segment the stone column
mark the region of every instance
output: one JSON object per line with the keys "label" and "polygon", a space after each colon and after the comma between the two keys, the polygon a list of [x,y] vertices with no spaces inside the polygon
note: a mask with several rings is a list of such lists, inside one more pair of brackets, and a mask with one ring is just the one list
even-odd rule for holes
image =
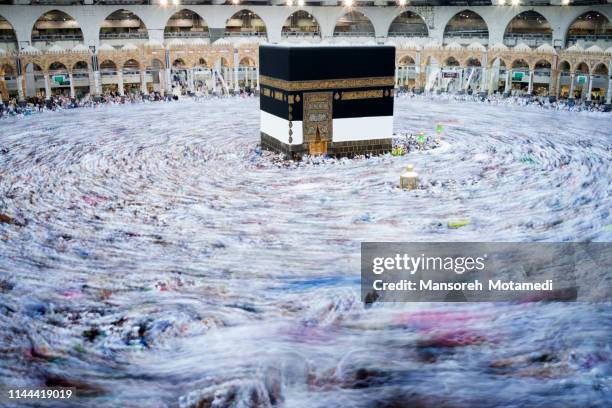
{"label": "stone column", "polygon": [[89,89],[91,94],[97,94],[97,84],[95,76],[93,71],[92,70],[88,70],[88,81]]}
{"label": "stone column", "polygon": [[234,92],[237,93],[239,92],[239,81],[238,77],[239,73],[238,70],[238,66],[239,65],[235,64],[233,69],[234,83]]}
{"label": "stone column", "polygon": [[165,71],[164,69],[160,69],[159,72],[159,83],[160,81],[159,87],[159,91],[161,96],[163,97],[165,94],[165,86],[166,80],[165,75]]}
{"label": "stone column", "polygon": [[534,74],[533,70],[530,69],[529,71],[528,90],[528,94],[530,94],[531,95],[533,91],[533,86]]}
{"label": "stone column", "polygon": [[592,94],[593,80],[593,76],[590,74],[589,73],[588,80],[588,85],[586,99],[587,101],[591,101],[592,99]]}
{"label": "stone column", "polygon": [[488,86],[488,70],[485,64],[481,69],[481,77],[480,81],[479,92],[487,92]]}
{"label": "stone column", "polygon": [[144,95],[148,95],[147,83],[146,78],[146,69],[144,69],[140,71],[141,79],[141,90]]}
{"label": "stone column", "polygon": [[70,96],[71,98],[75,98],[76,96],[75,91],[74,80],[72,72],[69,73],[70,89]]}
{"label": "stone column", "polygon": [[481,80],[479,90],[481,92],[487,92],[488,90],[488,81],[489,71],[487,67],[488,67],[488,53],[486,50],[482,52],[482,57]]}
{"label": "stone column", "polygon": [[422,67],[421,66],[421,52],[419,49],[416,53],[415,64],[415,88],[420,89],[423,85],[424,87],[423,82],[421,76]]}
{"label": "stone column", "polygon": [[560,73],[556,70],[551,68],[549,83],[548,95],[550,96],[554,96],[558,98],[558,88],[559,83],[558,78],[560,77]]}
{"label": "stone column", "polygon": [[505,84],[504,93],[507,94],[510,92],[511,88],[512,74],[512,70],[509,68],[507,68],[506,71],[506,79]]}
{"label": "stone column", "polygon": [[[496,76],[495,72],[492,70],[494,69],[492,65],[489,77],[488,86],[488,95],[492,95],[496,89],[494,89],[494,80]],[[497,75],[498,81],[499,79],[499,69],[498,67]]]}
{"label": "stone column", "polygon": [[231,81],[232,76],[230,74],[229,76],[230,70],[228,67],[223,67],[223,76],[226,86],[228,90],[233,87],[232,80]]}
{"label": "stone column", "polygon": [[575,78],[575,74],[573,71],[570,76],[570,83],[569,94],[568,99],[574,99],[574,88]]}
{"label": "stone column", "polygon": [[25,79],[23,75],[19,75],[17,78],[18,99],[18,100],[22,102],[25,98],[24,87],[25,83]]}
{"label": "stone column", "polygon": [[400,71],[400,67],[398,66],[396,66],[395,69],[395,75],[394,82],[396,90],[399,87],[400,79],[399,75]]}
{"label": "stone column", "polygon": [[117,81],[118,91],[119,95],[123,96],[124,95],[124,91],[123,74],[122,70],[120,69],[121,70],[117,71]]}
{"label": "stone column", "polygon": [[612,62],[611,60],[608,64],[608,70],[609,68],[608,76],[609,74],[608,86],[606,94],[606,104],[611,104],[612,102]]}
{"label": "stone column", "polygon": [[172,91],[171,69],[169,68],[168,68],[164,70],[165,74],[165,82],[164,80],[166,92],[170,94]]}
{"label": "stone column", "polygon": [[50,81],[49,74],[47,73],[44,74],[45,91],[45,95],[46,99],[50,99],[52,95],[51,92]]}

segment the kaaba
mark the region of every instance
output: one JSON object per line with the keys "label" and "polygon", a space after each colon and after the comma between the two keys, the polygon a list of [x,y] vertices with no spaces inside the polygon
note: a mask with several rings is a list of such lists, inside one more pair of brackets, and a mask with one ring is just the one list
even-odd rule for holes
{"label": "kaaba", "polygon": [[376,154],[388,152],[392,147],[395,55],[395,48],[390,46],[310,46],[261,45],[259,49],[260,75],[260,89],[261,141],[262,147],[283,153],[292,158],[308,154],[314,155],[323,154],[334,156],[352,156],[358,154]]}

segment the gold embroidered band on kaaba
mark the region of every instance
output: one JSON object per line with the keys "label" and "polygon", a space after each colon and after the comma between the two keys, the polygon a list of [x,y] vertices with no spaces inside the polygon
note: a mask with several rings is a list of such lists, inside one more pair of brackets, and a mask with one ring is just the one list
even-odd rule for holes
{"label": "gold embroidered band on kaaba", "polygon": [[270,86],[279,89],[287,91],[318,90],[343,89],[389,86],[395,86],[395,81],[393,76],[383,77],[354,78],[344,79],[310,80],[289,81],[260,75],[260,84]]}

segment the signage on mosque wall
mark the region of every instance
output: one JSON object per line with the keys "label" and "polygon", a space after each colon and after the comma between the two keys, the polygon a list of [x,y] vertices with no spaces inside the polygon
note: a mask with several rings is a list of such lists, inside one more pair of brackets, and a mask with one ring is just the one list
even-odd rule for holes
{"label": "signage on mosque wall", "polygon": [[586,84],[587,80],[587,77],[584,75],[580,75],[576,77],[577,84]]}
{"label": "signage on mosque wall", "polygon": [[513,75],[513,80],[523,81],[524,73],[522,72],[514,72]]}
{"label": "signage on mosque wall", "polygon": [[455,71],[446,71],[442,72],[442,77],[445,78],[457,78],[459,77],[459,73]]}

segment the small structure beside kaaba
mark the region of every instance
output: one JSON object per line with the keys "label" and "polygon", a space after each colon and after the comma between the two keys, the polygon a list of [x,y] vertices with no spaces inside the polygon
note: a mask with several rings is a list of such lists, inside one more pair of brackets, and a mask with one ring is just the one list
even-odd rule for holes
{"label": "small structure beside kaaba", "polygon": [[291,157],[307,154],[326,154],[338,156],[351,156],[357,154],[375,154],[388,152],[392,149],[395,52],[394,46],[294,46],[262,45],[259,49],[260,73],[260,87],[261,143],[263,147],[282,152]]}

